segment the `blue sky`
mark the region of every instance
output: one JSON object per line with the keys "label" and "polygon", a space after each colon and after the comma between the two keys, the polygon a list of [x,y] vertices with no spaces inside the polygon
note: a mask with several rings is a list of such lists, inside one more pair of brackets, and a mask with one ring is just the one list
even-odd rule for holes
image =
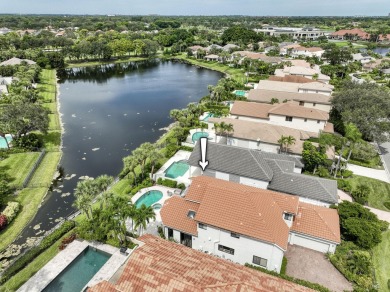
{"label": "blue sky", "polygon": [[54,14],[127,14],[131,15],[138,14],[184,15],[251,15],[264,16],[268,15],[297,16],[326,15],[332,16],[355,15],[382,16],[390,14],[390,0],[320,0],[259,0],[145,0],[141,1],[127,0],[35,0],[0,0],[0,13],[28,13],[37,14],[41,13]]}

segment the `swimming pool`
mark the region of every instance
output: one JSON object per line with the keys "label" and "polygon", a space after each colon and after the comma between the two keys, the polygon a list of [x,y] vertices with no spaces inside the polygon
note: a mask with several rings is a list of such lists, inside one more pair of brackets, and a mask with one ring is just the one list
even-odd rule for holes
{"label": "swimming pool", "polygon": [[47,292],[68,292],[81,291],[82,289],[93,277],[108,260],[111,256],[111,255],[101,251],[95,249],[89,246],[75,259],[42,291]]}
{"label": "swimming pool", "polygon": [[237,90],[233,93],[235,93],[235,95],[240,96],[245,96],[246,91],[242,90]]}
{"label": "swimming pool", "polygon": [[159,203],[154,204],[152,207],[154,210],[160,210],[162,207],[163,206]]}
{"label": "swimming pool", "polygon": [[[7,144],[5,139],[2,137],[0,137],[0,149],[5,148],[7,148]],[[6,135],[5,135],[8,142],[9,144],[12,140],[12,136],[8,134]]]}
{"label": "swimming pool", "polygon": [[136,207],[139,208],[144,204],[145,205],[148,207],[159,201],[163,196],[163,194],[161,191],[157,190],[151,190],[142,195],[135,203]]}
{"label": "swimming pool", "polygon": [[195,142],[199,140],[200,138],[205,137],[207,138],[209,135],[207,132],[195,132],[192,136],[192,141]]}
{"label": "swimming pool", "polygon": [[184,161],[178,161],[173,163],[172,163],[165,172],[165,176],[174,179],[180,176],[182,176],[188,171],[189,167],[189,165]]}
{"label": "swimming pool", "polygon": [[204,118],[201,120],[207,122],[210,117],[214,117],[214,114],[210,113],[208,113],[205,118]]}

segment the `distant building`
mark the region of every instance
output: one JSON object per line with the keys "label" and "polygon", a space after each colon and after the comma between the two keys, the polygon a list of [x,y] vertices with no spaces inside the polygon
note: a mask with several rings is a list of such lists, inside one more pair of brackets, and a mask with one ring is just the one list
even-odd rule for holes
{"label": "distant building", "polygon": [[265,26],[261,29],[255,29],[256,32],[261,32],[267,35],[274,36],[287,35],[291,37],[293,37],[293,39],[298,39],[315,40],[322,36],[326,36],[330,33],[328,31],[322,30],[312,27],[297,28],[295,27],[283,27],[269,26]]}

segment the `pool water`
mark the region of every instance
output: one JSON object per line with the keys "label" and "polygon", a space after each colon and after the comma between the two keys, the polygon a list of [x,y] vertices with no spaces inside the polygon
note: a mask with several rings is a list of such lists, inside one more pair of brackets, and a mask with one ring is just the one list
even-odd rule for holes
{"label": "pool water", "polygon": [[202,119],[204,120],[201,120],[207,122],[209,118],[215,116],[211,113],[208,113],[206,117]]}
{"label": "pool water", "polygon": [[195,132],[192,136],[192,141],[195,142],[199,140],[200,138],[205,137],[207,138],[209,135],[207,132]]}
{"label": "pool water", "polygon": [[235,95],[240,96],[245,96],[245,92],[246,93],[244,90],[236,90],[235,93]]}
{"label": "pool water", "polygon": [[[2,149],[7,148],[7,144],[5,139],[2,137],[0,137],[0,149]],[[6,135],[6,138],[9,144],[12,140],[12,139],[11,135]]]}
{"label": "pool water", "polygon": [[172,163],[165,172],[165,177],[173,178],[174,179],[180,176],[182,176],[188,171],[189,167],[189,165],[184,161],[179,161]]}
{"label": "pool water", "polygon": [[95,249],[91,247],[87,247],[76,259],[71,262],[69,266],[56,277],[43,291],[46,292],[72,292],[81,291],[83,288],[93,277],[108,260],[111,256],[111,255]]}
{"label": "pool water", "polygon": [[163,196],[163,194],[161,191],[155,190],[151,190],[142,195],[135,203],[137,208],[140,208],[143,204],[147,206],[148,207],[159,201]]}

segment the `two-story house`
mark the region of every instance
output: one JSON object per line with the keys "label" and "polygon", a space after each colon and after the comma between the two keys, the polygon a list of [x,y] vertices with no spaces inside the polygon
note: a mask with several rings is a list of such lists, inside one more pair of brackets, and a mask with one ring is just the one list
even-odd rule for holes
{"label": "two-story house", "polygon": [[332,132],[330,123],[328,126],[329,112],[324,111],[313,108],[304,107],[304,101],[301,106],[293,102],[289,102],[277,104],[270,104],[251,102],[235,101],[230,110],[230,118],[235,119],[239,119],[276,125],[292,128],[305,131],[316,132],[325,130],[328,132]]}
{"label": "two-story house", "polygon": [[334,252],[336,247],[340,242],[339,218],[336,210],[303,203],[296,197],[213,178],[203,176],[194,178],[187,192],[184,197],[173,197],[165,201],[160,213],[164,229],[165,236],[195,249],[227,259],[241,264],[250,263],[271,270],[280,272],[283,256],[288,247],[288,242],[323,252]]}
{"label": "two-story house", "polygon": [[254,89],[265,90],[271,90],[288,92],[303,93],[317,93],[326,95],[330,96],[334,88],[334,85],[327,84],[320,82],[308,82],[304,83],[288,82],[281,81],[265,80],[260,80],[258,84],[255,84]]}
{"label": "two-story house", "polygon": [[209,162],[208,166],[203,172],[199,165],[200,158],[200,144],[197,143],[188,160],[190,167],[190,177],[206,176],[225,180],[262,189],[269,189],[293,195],[298,196],[300,201],[304,202],[328,207],[331,204],[337,204],[338,200],[337,187],[337,181],[301,174],[302,169],[304,165],[299,157],[292,156],[284,154],[278,154],[214,143],[208,143],[207,158]]}

